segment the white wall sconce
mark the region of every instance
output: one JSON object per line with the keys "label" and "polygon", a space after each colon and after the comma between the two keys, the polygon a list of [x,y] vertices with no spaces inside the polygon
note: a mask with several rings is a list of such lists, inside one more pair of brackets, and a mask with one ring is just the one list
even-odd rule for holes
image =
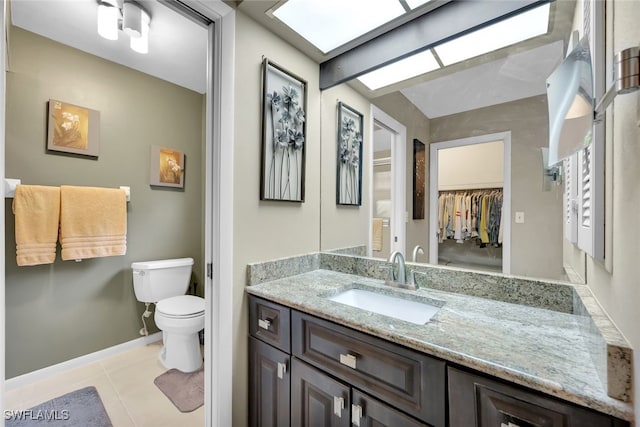
{"label": "white wall sconce", "polygon": [[132,50],[144,54],[148,53],[148,41],[150,22],[150,14],[145,10],[136,2],[124,0],[98,0],[97,29],[99,35],[108,40],[117,40],[120,29],[130,37],[130,46]]}

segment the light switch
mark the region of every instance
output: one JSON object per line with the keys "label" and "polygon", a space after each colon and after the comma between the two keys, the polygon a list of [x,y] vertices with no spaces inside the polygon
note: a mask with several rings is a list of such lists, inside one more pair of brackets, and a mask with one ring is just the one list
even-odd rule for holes
{"label": "light switch", "polygon": [[520,211],[519,212],[515,212],[515,222],[518,223],[524,223],[525,221],[525,216],[524,212]]}

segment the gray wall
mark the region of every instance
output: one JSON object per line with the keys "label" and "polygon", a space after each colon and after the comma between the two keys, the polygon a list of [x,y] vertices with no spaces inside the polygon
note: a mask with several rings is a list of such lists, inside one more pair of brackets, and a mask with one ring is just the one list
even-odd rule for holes
{"label": "gray wall", "polygon": [[[564,278],[562,263],[563,252],[562,245],[562,202],[561,187],[556,191],[543,192],[542,160],[540,148],[548,145],[548,117],[546,96],[539,96],[430,120],[430,142],[439,142],[506,131],[511,131],[511,190],[512,194],[511,243],[511,274],[532,277],[558,279]],[[525,224],[516,224],[513,220],[516,211],[525,211]]]}
{"label": "gray wall", "polygon": [[[202,269],[203,151],[203,99],[202,95],[59,44],[20,29],[12,28],[10,34],[9,69],[7,76],[6,177],[21,178],[23,184],[115,187],[126,185],[131,187],[131,201],[128,205],[128,247],[126,256],[91,259],[80,262],[60,261],[59,252],[55,264],[18,268],[15,259],[14,219],[11,213],[10,198],[6,202],[6,372],[8,378],[138,338],[144,305],[136,301],[133,291],[130,264],[134,261],[188,256],[195,257],[193,280],[199,283]],[[101,111],[99,160],[45,153],[47,101],[51,98]],[[185,191],[155,190],[148,187],[149,151],[152,144],[180,149],[186,154]]]}

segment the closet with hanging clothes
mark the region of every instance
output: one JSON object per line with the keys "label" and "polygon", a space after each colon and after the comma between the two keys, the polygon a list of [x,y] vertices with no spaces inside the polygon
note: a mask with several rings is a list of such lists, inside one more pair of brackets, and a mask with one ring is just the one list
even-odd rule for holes
{"label": "closet with hanging clothes", "polygon": [[502,272],[502,248],[504,223],[510,219],[503,217],[503,174],[504,166],[502,141],[498,141],[438,150],[438,197],[437,214],[438,264],[460,267]]}
{"label": "closet with hanging clothes", "polygon": [[502,188],[487,189],[438,191],[438,254],[439,264],[502,271],[502,249],[503,227],[504,221],[502,208],[503,202],[503,193]]}

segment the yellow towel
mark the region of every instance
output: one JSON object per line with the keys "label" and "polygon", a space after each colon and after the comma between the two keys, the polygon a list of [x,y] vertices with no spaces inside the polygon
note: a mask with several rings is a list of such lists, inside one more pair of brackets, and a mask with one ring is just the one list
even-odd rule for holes
{"label": "yellow towel", "polygon": [[373,228],[372,247],[372,251],[382,251],[383,243],[383,235],[382,231],[383,227],[383,218],[373,218],[372,223]]}
{"label": "yellow towel", "polygon": [[17,185],[13,202],[13,210],[15,218],[16,260],[18,266],[24,266],[44,264],[49,264],[55,262],[60,208],[60,189],[57,187]]}
{"label": "yellow towel", "polygon": [[62,247],[61,256],[63,260],[76,260],[99,257],[124,255],[126,251],[126,235],[127,225],[125,192],[120,189],[85,187],[61,186],[60,241]]}

